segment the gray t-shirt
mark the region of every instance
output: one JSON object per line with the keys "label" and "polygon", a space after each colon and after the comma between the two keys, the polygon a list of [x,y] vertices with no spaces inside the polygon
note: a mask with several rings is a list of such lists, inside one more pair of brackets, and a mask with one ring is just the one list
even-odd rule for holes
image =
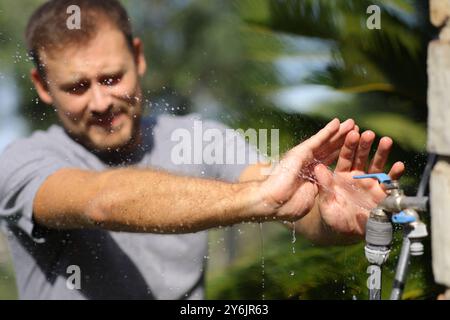
{"label": "gray t-shirt", "polygon": [[[247,164],[220,164],[195,161],[195,153],[202,152],[202,147],[193,147],[192,164],[174,159],[174,147],[181,141],[174,139],[174,132],[194,134],[194,121],[200,120],[198,115],[178,117],[165,115],[142,119],[144,141],[138,149],[125,163],[112,165],[101,161],[97,156],[69,137],[62,127],[54,125],[45,131],[38,131],[29,137],[18,140],[8,146],[0,156],[0,215],[3,230],[7,233],[15,269],[20,299],[202,299],[204,295],[204,270],[207,253],[207,232],[173,235],[127,233],[102,230],[50,230],[33,222],[32,209],[35,195],[39,187],[48,176],[62,168],[71,167],[99,171],[113,167],[133,165],[142,168],[156,168],[179,174],[235,182]],[[250,156],[256,155],[256,150],[248,146],[241,136],[225,135],[226,127],[217,122],[201,120],[202,130],[217,129],[223,134],[223,149],[245,146]],[[78,290],[76,274],[81,275]],[[78,190],[64,190],[68,193],[76,193]]]}

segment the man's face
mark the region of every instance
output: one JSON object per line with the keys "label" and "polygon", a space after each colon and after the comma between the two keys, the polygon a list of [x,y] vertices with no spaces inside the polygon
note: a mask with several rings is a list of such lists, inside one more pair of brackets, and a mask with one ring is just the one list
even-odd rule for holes
{"label": "man's face", "polygon": [[44,102],[54,105],[61,121],[66,130],[88,148],[95,149],[100,152],[124,147],[133,137],[137,137],[139,130],[139,124],[142,112],[141,101],[141,92],[139,78],[145,71],[145,61],[142,54],[140,41],[136,40],[134,44],[137,53],[132,53],[127,44],[124,35],[117,29],[106,25],[98,31],[96,36],[86,44],[71,47],[55,52],[51,56],[40,53],[45,66],[47,87],[47,94],[38,91]]}

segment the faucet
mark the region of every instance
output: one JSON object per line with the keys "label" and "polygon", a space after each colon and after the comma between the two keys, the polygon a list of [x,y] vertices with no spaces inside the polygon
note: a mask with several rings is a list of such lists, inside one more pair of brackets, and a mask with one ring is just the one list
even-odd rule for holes
{"label": "faucet", "polygon": [[389,257],[393,236],[393,224],[398,224],[403,226],[403,241],[399,259],[397,265],[395,278],[393,288],[390,297],[391,301],[400,299],[404,287],[410,256],[421,256],[425,250],[421,240],[428,236],[427,227],[420,219],[419,212],[428,211],[428,197],[420,196],[405,196],[403,190],[400,189],[398,181],[392,180],[386,173],[378,173],[376,174],[367,174],[352,177],[355,179],[376,178],[378,182],[386,187],[387,196],[377,207],[371,210],[366,226],[365,247],[365,256],[369,263],[368,272],[370,274],[367,283],[369,290],[369,300],[381,300],[382,284],[382,267]]}

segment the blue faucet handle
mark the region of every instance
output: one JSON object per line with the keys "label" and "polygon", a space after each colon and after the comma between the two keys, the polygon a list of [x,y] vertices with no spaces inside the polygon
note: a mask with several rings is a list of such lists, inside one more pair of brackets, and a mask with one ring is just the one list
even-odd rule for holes
{"label": "blue faucet handle", "polygon": [[416,218],[414,216],[406,214],[406,213],[402,211],[392,216],[392,222],[394,223],[401,224],[405,224],[409,223],[417,221],[416,220]]}
{"label": "blue faucet handle", "polygon": [[381,184],[390,184],[392,181],[389,175],[388,175],[384,173],[378,173],[374,174],[368,174],[353,176],[354,179],[359,179],[372,178],[376,178],[379,182]]}

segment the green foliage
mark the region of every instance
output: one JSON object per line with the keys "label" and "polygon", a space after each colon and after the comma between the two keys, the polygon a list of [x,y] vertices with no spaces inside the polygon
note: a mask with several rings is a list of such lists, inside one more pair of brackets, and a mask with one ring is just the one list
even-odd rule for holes
{"label": "green foliage", "polygon": [[15,282],[14,273],[11,265],[10,264],[0,263],[0,300],[9,300],[16,299],[17,297],[17,291],[15,286]]}
{"label": "green foliage", "polygon": [[[264,243],[264,247],[251,257],[247,257],[220,274],[209,274],[207,297],[211,299],[305,299],[326,300],[333,299],[346,300],[355,299],[359,300],[368,298],[367,291],[367,263],[364,256],[363,243],[344,247],[329,247],[323,248],[315,246],[305,240],[299,239],[294,245],[287,231],[280,233]],[[427,284],[433,279],[428,279],[430,272],[431,260],[428,252],[424,257],[412,257],[408,280],[403,299],[423,299],[436,297],[438,290]],[[401,230],[397,231],[390,259],[383,269],[383,299],[388,299],[392,287],[396,264],[400,246]]]}
{"label": "green foliage", "polygon": [[[248,17],[246,8],[256,6],[256,1],[243,1],[242,9],[248,22],[271,30],[276,33],[288,33],[295,36],[316,38],[328,43],[332,52],[332,60],[325,69],[314,73],[306,79],[307,82],[329,86],[357,97],[352,101],[354,113],[350,115],[357,120],[361,119],[367,108],[365,96],[380,97],[391,100],[395,99],[397,103],[391,103],[389,113],[397,114],[404,118],[410,118],[410,123],[419,122],[423,124],[426,122],[426,92],[427,88],[426,65],[426,45],[432,36],[431,28],[428,23],[427,8],[423,1],[378,1],[354,0],[338,1],[316,0],[299,0],[265,1],[264,7],[268,5],[270,14]],[[381,9],[381,30],[371,30],[366,27],[366,10],[369,5],[378,5]],[[397,128],[389,121],[383,124],[383,134],[395,134]],[[372,121],[366,122],[368,127],[380,127],[378,117],[372,117]],[[412,125],[404,128],[413,132],[417,129]],[[416,150],[420,151],[424,148],[417,148],[419,143],[415,143]],[[377,105],[382,109],[384,105]]]}

